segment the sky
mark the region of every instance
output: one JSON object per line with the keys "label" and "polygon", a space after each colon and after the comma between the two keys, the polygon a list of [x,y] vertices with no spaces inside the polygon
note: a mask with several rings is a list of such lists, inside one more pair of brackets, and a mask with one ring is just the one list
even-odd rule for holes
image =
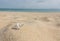
{"label": "sky", "polygon": [[29,9],[60,9],[60,0],[0,0],[0,8],[15,8],[26,9],[26,8]]}

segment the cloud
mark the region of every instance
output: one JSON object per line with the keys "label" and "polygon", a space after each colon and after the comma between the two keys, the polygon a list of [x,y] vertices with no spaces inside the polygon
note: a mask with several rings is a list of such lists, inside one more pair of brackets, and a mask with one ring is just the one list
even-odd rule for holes
{"label": "cloud", "polygon": [[0,0],[0,8],[25,8],[38,9],[44,9],[42,8],[46,9],[55,8],[60,9],[60,0]]}
{"label": "cloud", "polygon": [[[45,0],[41,2],[36,2],[38,1],[40,0],[35,1],[31,1],[26,4],[26,9],[28,5],[28,9],[29,8],[39,8],[37,9],[42,8],[59,8],[60,7],[59,4],[60,1],[58,0]],[[28,4],[28,3],[29,3],[30,4]]]}

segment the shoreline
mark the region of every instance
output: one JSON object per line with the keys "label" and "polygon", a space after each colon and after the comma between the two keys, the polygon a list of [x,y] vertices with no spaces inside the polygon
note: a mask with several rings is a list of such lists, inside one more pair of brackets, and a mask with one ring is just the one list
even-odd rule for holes
{"label": "shoreline", "polygon": [[60,13],[60,12],[30,12],[18,11],[0,11],[1,12],[16,12],[16,13],[18,12],[21,13],[19,12],[24,13]]}
{"label": "shoreline", "polygon": [[1,12],[30,12],[35,13],[33,12],[38,13],[55,13],[53,12],[58,13],[60,13],[60,11],[0,11]]}

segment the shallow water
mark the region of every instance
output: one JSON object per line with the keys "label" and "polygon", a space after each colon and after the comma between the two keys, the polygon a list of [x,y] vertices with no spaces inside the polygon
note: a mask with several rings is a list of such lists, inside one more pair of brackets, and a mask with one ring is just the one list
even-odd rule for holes
{"label": "shallow water", "polygon": [[12,9],[2,8],[4,9],[0,8],[0,11],[10,11],[21,12],[60,12],[60,9]]}

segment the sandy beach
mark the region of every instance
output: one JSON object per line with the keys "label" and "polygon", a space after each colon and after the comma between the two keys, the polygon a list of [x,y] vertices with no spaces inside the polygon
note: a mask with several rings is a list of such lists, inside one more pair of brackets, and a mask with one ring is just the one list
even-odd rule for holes
{"label": "sandy beach", "polygon": [[[55,12],[48,13],[50,12],[46,13],[47,12],[44,13],[40,12],[42,13],[38,12],[0,12],[0,41],[60,41],[60,13],[53,13]],[[22,24],[21,25],[19,29],[20,30],[15,29],[11,29],[17,26],[14,25],[18,23]]]}

